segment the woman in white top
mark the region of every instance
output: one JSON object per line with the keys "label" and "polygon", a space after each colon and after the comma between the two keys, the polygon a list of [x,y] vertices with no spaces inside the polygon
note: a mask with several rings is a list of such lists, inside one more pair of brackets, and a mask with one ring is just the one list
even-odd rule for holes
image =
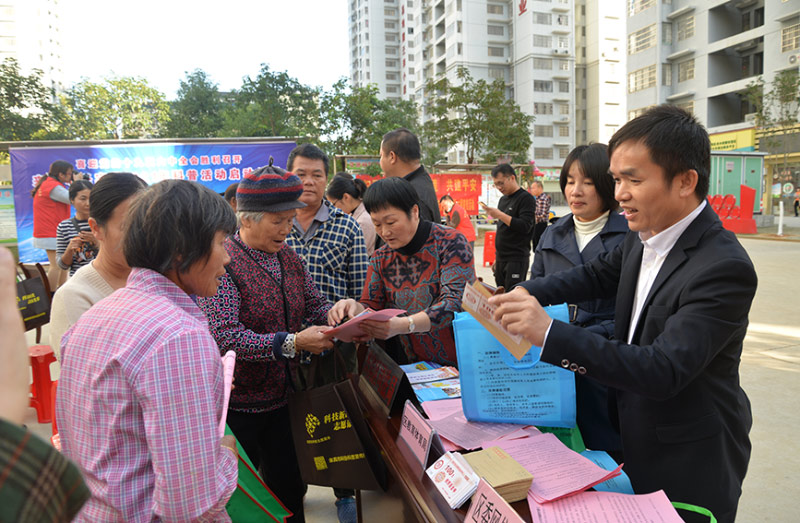
{"label": "woman in white top", "polygon": [[[561,170],[560,185],[571,211],[545,230],[537,246],[530,279],[559,272],[587,262],[612,250],[622,242],[628,231],[627,221],[616,212],[618,205],[614,197],[614,181],[608,173],[609,161],[606,145],[602,144],[580,145],[569,153]],[[588,378],[576,374],[577,423],[587,447],[596,450],[605,450],[617,459],[621,459],[621,443],[617,429],[610,422],[607,405],[607,388]],[[615,297],[578,303],[570,306],[571,322],[610,338],[614,332]]]}
{"label": "woman in white top", "polygon": [[331,204],[353,217],[361,227],[364,237],[368,256],[372,255],[376,247],[376,234],[374,225],[363,204],[363,196],[367,188],[365,182],[346,172],[340,172],[334,176],[327,188],[326,195]]}
{"label": "woman in white top", "polygon": [[115,290],[125,286],[130,269],[122,251],[122,241],[124,234],[124,224],[131,204],[137,194],[146,187],[146,183],[133,173],[107,173],[94,186],[90,195],[88,224],[99,247],[99,252],[92,262],[82,267],[55,293],[52,304],[50,324],[50,344],[54,351],[56,358],[60,359],[60,342],[63,335],[91,306],[109,295]]}

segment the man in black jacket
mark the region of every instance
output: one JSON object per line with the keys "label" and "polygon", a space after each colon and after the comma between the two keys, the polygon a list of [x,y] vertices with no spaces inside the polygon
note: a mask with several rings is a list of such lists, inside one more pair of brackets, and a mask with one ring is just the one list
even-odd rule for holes
{"label": "man in black jacket", "polygon": [[[709,508],[719,522],[733,522],[750,456],[749,432],[752,422],[750,403],[739,383],[739,364],[757,279],[752,262],[734,235],[725,229],[705,199],[709,187],[710,145],[706,130],[689,114],[675,106],[661,105],[628,122],[609,140],[610,171],[616,183],[615,193],[631,230],[615,249],[583,265],[545,277],[527,281],[508,294],[490,299],[498,306],[495,316],[506,328],[542,348],[541,360],[592,378],[616,391],[612,405],[617,411],[626,469],[637,494],[663,489],[671,500]],[[576,326],[550,320],[539,304],[582,301],[616,296],[615,339],[611,340]],[[687,521],[708,521],[687,513]]]}
{"label": "man in black jacket", "polygon": [[489,216],[498,220],[495,243],[496,249],[496,260],[493,269],[497,287],[503,286],[507,290],[526,279],[530,257],[530,243],[531,231],[534,225],[536,201],[534,197],[520,186],[516,178],[516,174],[510,163],[496,165],[491,173],[496,188],[503,194],[496,209],[480,203]]}
{"label": "man in black jacket", "polygon": [[421,219],[441,224],[441,217],[433,182],[421,162],[421,150],[418,138],[406,128],[400,128],[385,134],[383,137],[380,149],[380,165],[386,177],[402,177],[409,181],[415,189],[419,197],[418,205]]}

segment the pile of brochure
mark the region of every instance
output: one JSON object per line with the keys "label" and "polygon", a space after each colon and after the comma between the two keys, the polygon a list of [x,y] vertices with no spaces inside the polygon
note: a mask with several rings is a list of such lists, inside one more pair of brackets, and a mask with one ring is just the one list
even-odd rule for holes
{"label": "pile of brochure", "polygon": [[485,479],[503,499],[510,503],[526,499],[534,477],[506,452],[498,446],[492,446],[483,450],[465,454],[464,457],[476,474]]}
{"label": "pile of brochure", "polygon": [[444,366],[431,362],[420,362],[413,364],[401,365],[420,402],[457,398],[461,398],[461,389],[458,369],[454,367]]}
{"label": "pile of brochure", "polygon": [[474,472],[462,456],[458,453],[447,452],[427,469],[426,473],[447,502],[450,507],[454,509],[461,507],[476,491],[481,478]]}

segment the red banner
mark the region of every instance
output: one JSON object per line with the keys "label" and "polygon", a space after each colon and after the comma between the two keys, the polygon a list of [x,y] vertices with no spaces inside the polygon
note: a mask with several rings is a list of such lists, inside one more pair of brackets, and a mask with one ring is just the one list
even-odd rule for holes
{"label": "red banner", "polygon": [[[431,176],[436,194],[437,201],[447,193],[471,215],[477,215],[480,208],[478,203],[482,190],[482,176],[479,174],[457,174],[444,173],[440,174],[431,174]],[[357,175],[358,178],[364,181],[368,186],[375,181],[381,179],[381,176]]]}

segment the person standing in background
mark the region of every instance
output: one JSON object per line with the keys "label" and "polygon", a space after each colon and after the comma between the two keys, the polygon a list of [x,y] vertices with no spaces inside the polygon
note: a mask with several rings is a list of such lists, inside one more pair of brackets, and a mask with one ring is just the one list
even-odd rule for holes
{"label": "person standing in background", "polygon": [[335,207],[352,216],[358,223],[362,230],[364,237],[367,255],[371,256],[376,247],[376,231],[373,223],[363,204],[363,197],[367,187],[365,182],[346,172],[341,172],[336,174],[327,187],[326,196],[329,202]]}
{"label": "person standing in background", "polygon": [[531,184],[531,193],[536,199],[535,222],[532,232],[532,251],[535,251],[539,240],[547,227],[548,223],[551,204],[551,198],[543,190],[543,185],[541,181],[535,180]]}
{"label": "person standing in background", "polygon": [[65,184],[72,182],[73,178],[73,166],[68,162],[59,160],[52,163],[46,176],[42,176],[36,186],[31,192],[33,199],[33,246],[46,251],[49,266],[48,277],[51,291],[55,292],[62,279],[63,272],[57,263],[57,225],[70,217],[69,194]]}
{"label": "person standing in background", "polygon": [[441,217],[432,180],[426,169],[421,163],[421,149],[418,137],[405,128],[399,128],[384,135],[380,148],[380,166],[387,177],[402,177],[411,183],[417,193],[420,219],[437,224],[441,224]]}
{"label": "person standing in background", "polygon": [[530,236],[534,221],[536,203],[534,197],[518,184],[515,171],[509,163],[496,165],[490,172],[497,190],[503,194],[496,209],[480,203],[489,216],[497,220],[496,249],[496,261],[493,268],[496,285],[507,290],[526,279],[530,257]]}
{"label": "person standing in background", "polygon": [[446,217],[446,225],[459,231],[465,236],[474,252],[474,245],[476,238],[476,233],[469,215],[465,209],[459,204],[447,193],[440,199],[440,203],[445,211]]}
{"label": "person standing in background", "polygon": [[88,223],[90,204],[90,196],[93,185],[89,182],[83,179],[74,181],[70,186],[69,191],[70,202],[75,209],[75,215],[59,223],[57,230],[57,264],[63,270],[68,272],[70,277],[80,268],[88,264],[96,257],[98,250],[97,243],[91,231]]}

